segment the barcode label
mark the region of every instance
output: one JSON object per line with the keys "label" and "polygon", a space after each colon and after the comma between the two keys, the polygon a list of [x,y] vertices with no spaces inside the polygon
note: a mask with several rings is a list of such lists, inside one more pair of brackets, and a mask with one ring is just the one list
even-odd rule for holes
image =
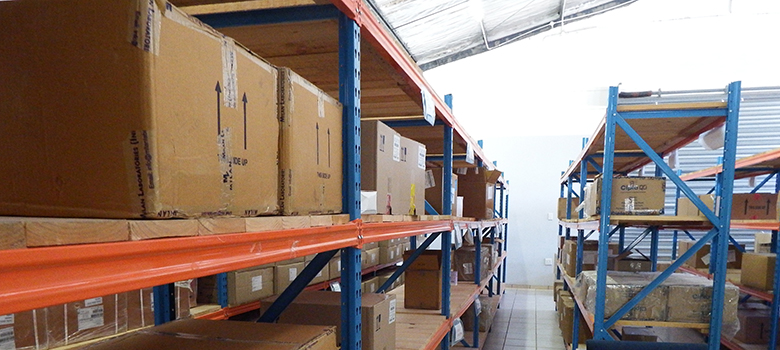
{"label": "barcode label", "polygon": [[401,161],[400,160],[400,156],[401,146],[400,144],[401,140],[399,135],[393,135],[393,160],[397,162]]}
{"label": "barcode label", "polygon": [[0,326],[5,325],[13,325],[14,323],[14,314],[8,314],[10,315],[6,315],[0,316]]}
{"label": "barcode label", "polygon": [[100,327],[104,325],[104,309],[102,305],[92,307],[82,308],[78,310],[78,330],[80,331]]}
{"label": "barcode label", "polygon": [[418,166],[421,170],[426,168],[426,150],[425,146],[421,145],[419,146],[418,147]]}
{"label": "barcode label", "polygon": [[13,326],[9,328],[0,329],[0,350],[15,350],[16,348],[14,330]]}
{"label": "barcode label", "polygon": [[87,307],[89,307],[103,304],[103,302],[102,297],[96,297],[98,298],[93,298],[84,300],[84,305]]}
{"label": "barcode label", "polygon": [[391,324],[395,322],[396,316],[396,300],[394,299],[390,301],[389,306],[389,311],[388,324]]}
{"label": "barcode label", "polygon": [[298,272],[297,273],[297,268],[290,268],[289,273],[289,280],[290,282],[294,281],[297,276]]}
{"label": "barcode label", "polygon": [[261,274],[260,276],[256,276],[251,278],[251,291],[254,292],[258,291],[263,289],[263,277]]}

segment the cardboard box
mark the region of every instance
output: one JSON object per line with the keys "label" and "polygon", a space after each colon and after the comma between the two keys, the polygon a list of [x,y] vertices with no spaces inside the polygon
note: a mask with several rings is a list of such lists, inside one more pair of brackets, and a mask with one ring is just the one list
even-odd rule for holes
{"label": "cardboard box", "polygon": [[771,317],[770,308],[764,304],[752,303],[747,303],[740,306],[738,312],[738,316],[740,327],[734,338],[742,343],[751,344],[768,344],[771,332]]}
{"label": "cardboard box", "polygon": [[[559,220],[566,220],[566,210],[568,199],[566,198],[559,198],[558,203],[557,216]],[[575,197],[571,197],[570,219],[579,219],[579,212],[575,209],[579,204],[579,198]]]}
{"label": "cardboard box", "polygon": [[[677,202],[677,216],[702,217],[704,216],[700,210],[695,206],[691,200],[684,196],[681,196]],[[702,200],[705,205],[712,210],[714,210],[714,195],[710,194],[706,194],[704,195],[699,195],[698,198]]]}
{"label": "cardboard box", "polygon": [[[560,304],[559,323],[565,344],[571,344],[573,340],[574,307],[577,307],[575,302],[571,295],[564,295],[566,294],[560,296],[561,303]],[[582,315],[580,314],[578,330],[578,343],[583,343],[592,337],[590,330]]]}
{"label": "cardboard box", "polygon": [[404,168],[405,175],[408,179],[403,182],[403,186],[401,190],[408,193],[401,195],[409,197],[409,209],[404,212],[399,212],[396,214],[413,215],[424,215],[425,211],[426,189],[425,184],[426,174],[425,176],[427,150],[425,145],[416,141],[405,137],[401,137],[401,164]]}
{"label": "cardboard box", "polygon": [[[684,263],[686,265],[695,268],[709,268],[711,244],[706,244]],[[742,267],[743,253],[733,245],[730,244],[728,249],[727,264],[727,268],[732,269],[738,269]],[[678,246],[678,257],[680,256],[692,247],[697,242],[693,241],[679,241]]]}
{"label": "cardboard box", "polygon": [[[474,282],[476,266],[475,267],[476,250],[474,246],[465,246],[456,250],[452,260],[453,266],[453,270],[458,272],[458,281]],[[480,281],[486,278],[490,272],[490,264],[492,259],[491,254],[491,245],[488,244],[481,247]]]}
{"label": "cardboard box", "polygon": [[342,107],[339,102],[288,68],[279,68],[279,119],[281,127],[279,155],[280,181],[280,203],[284,215],[301,215],[331,213],[340,213],[342,208]]}
{"label": "cardboard box", "polygon": [[560,290],[563,290],[564,286],[564,282],[562,281],[554,281],[553,288],[553,301],[557,303],[558,294]]}
{"label": "cardboard box", "polygon": [[[362,296],[361,301],[362,343],[365,350],[390,350],[395,349],[396,331],[396,300],[394,295],[369,293]],[[281,313],[279,323],[328,325],[337,327],[337,342],[341,342],[341,293],[318,291],[304,291]],[[267,308],[276,298],[276,296],[265,299],[262,305]]]}
{"label": "cardboard box", "polygon": [[295,279],[301,273],[305,266],[305,262],[298,262],[282,265],[278,265],[274,267],[274,294],[278,295],[286,289]]}
{"label": "cardboard box", "polygon": [[[610,317],[648,285],[656,274],[650,273],[618,272],[608,272],[605,309],[605,317]],[[662,321],[666,320],[667,310],[668,288],[664,284],[655,289],[626,314],[622,319],[629,320]],[[595,293],[596,271],[584,272],[578,276],[578,281],[583,287],[578,289],[578,298],[582,298],[587,309],[593,312],[595,308]]]}
{"label": "cardboard box", "polygon": [[378,265],[379,263],[380,248],[371,248],[373,249],[365,250],[366,249],[361,250],[361,268],[364,269]]}
{"label": "cardboard box", "polygon": [[[327,281],[331,279],[329,274],[330,268],[329,270],[329,265],[325,265],[315,276],[310,282],[309,285],[311,285],[321,283]],[[306,267],[309,263],[310,262],[306,262],[304,267]]]}
{"label": "cardboard box", "polygon": [[776,258],[776,254],[766,253],[745,253],[743,256],[741,283],[745,286],[762,290],[772,290],[774,287],[773,283]]}
{"label": "cardboard box", "polygon": [[397,244],[387,247],[379,247],[379,263],[380,265],[398,261],[401,259],[402,255],[401,249],[402,245],[401,244]]}
{"label": "cardboard box", "polygon": [[780,220],[780,212],[777,205],[778,194],[766,193],[746,193],[742,194],[733,194],[732,203],[731,220],[771,220],[775,221]]}
{"label": "cardboard box", "polygon": [[53,348],[103,337],[121,333],[127,331],[127,304],[126,293],[119,293],[50,307],[46,308],[46,320],[48,331],[48,347]]}
{"label": "cardboard box", "polygon": [[[432,168],[425,171],[425,199],[436,211],[438,215],[444,215],[443,206],[443,190],[442,186],[443,180],[443,173],[442,168]],[[455,215],[457,212],[458,182],[458,178],[457,174],[452,174],[451,193],[452,206],[451,215]],[[432,215],[434,213],[427,213]]]}
{"label": "cardboard box", "polygon": [[377,214],[414,215],[420,215],[424,213],[424,184],[425,157],[426,151],[423,145],[410,140],[406,139],[386,125],[378,121],[362,121],[361,126],[362,133],[361,140],[361,191],[377,191]]}
{"label": "cardboard box", "polygon": [[[577,241],[576,240],[566,240],[564,243],[564,247],[562,253],[562,263],[566,274],[572,277],[576,277],[577,247]],[[595,270],[598,256],[598,242],[593,240],[586,240],[583,247],[582,270],[583,271]],[[617,243],[608,243],[608,253],[613,255],[618,253],[619,247]]]}
{"label": "cardboard box", "polygon": [[644,327],[635,327],[624,326],[622,329],[622,341],[652,342],[658,342],[658,336],[654,333],[652,328]]}
{"label": "cardboard box", "polygon": [[[408,309],[441,309],[442,299],[442,262],[441,251],[435,250],[426,250],[411,264],[405,272],[404,307]],[[404,253],[404,260],[408,259],[413,251],[408,251]]]}
{"label": "cardboard box", "polygon": [[[614,176],[612,183],[611,215],[660,215],[664,213],[666,180],[665,178],[657,177],[638,177]],[[593,183],[589,184],[586,188],[584,201],[585,205],[584,212],[586,217],[600,215],[601,209],[601,185],[603,181],[601,177],[597,177]]]}
{"label": "cardboard box", "polygon": [[754,243],[754,253],[771,253],[771,233],[759,232],[755,234]]}
{"label": "cardboard box", "polygon": [[[479,295],[479,303],[480,311],[478,317],[478,326],[479,332],[488,332],[493,323],[493,320],[497,310],[497,303],[491,302],[491,298],[486,295]],[[475,328],[474,317],[474,311],[475,305],[468,307],[461,318],[464,330],[473,332]]]}
{"label": "cardboard box", "polygon": [[342,257],[339,256],[332,258],[328,265],[329,272],[329,276],[331,279],[335,279],[340,278],[341,274],[341,258]]}
{"label": "cardboard box", "polygon": [[376,276],[361,282],[361,290],[363,294],[370,293],[375,293],[380,286],[381,286],[380,279],[378,276]]}
{"label": "cardboard box", "polygon": [[48,338],[46,330],[46,309],[37,309],[33,310],[6,315],[0,315],[0,349],[37,350],[48,349]]}
{"label": "cardboard box", "polygon": [[127,329],[128,331],[154,325],[155,323],[154,317],[153,288],[147,288],[139,290],[126,293],[127,307]]}
{"label": "cardboard box", "polygon": [[235,271],[227,273],[228,285],[228,302],[230,306],[239,305],[249,303],[274,294],[274,267],[263,267],[261,268],[252,268]]}
{"label": "cardboard box", "polygon": [[642,258],[632,258],[628,257],[624,258],[619,255],[610,255],[607,269],[613,271],[650,272],[652,268],[652,263],[650,260]]}
{"label": "cardboard box", "polygon": [[243,350],[337,350],[335,328],[326,326],[310,326],[232,321],[215,321],[191,319],[172,322],[147,330],[136,332],[94,345],[89,348],[99,350],[163,349],[210,349]]}
{"label": "cardboard box", "polygon": [[[3,135],[0,141],[0,160],[14,168],[0,173],[0,181],[9,184],[0,194],[0,215],[130,218],[204,217],[229,215],[248,216],[278,213],[278,132],[277,123],[277,70],[229,38],[191,18],[173,6],[145,0],[110,1],[84,0],[80,1],[2,2],[0,20],[8,26],[0,35],[0,42],[13,49],[0,57],[1,66],[16,67],[3,75],[8,81],[25,82],[1,87],[2,95],[15,97],[0,107]],[[62,16],[77,12],[80,16]],[[35,45],[28,44],[35,37]]]}
{"label": "cardboard box", "polygon": [[[667,321],[672,322],[694,322],[709,323],[710,319],[712,299],[712,286],[704,284],[674,284],[670,280],[668,290]],[[739,297],[739,289],[728,283],[727,284],[724,296],[723,321],[724,327],[737,322],[737,304]]]}
{"label": "cardboard box", "polygon": [[494,216],[494,205],[495,185],[502,172],[495,170],[487,170],[483,168],[468,168],[465,174],[459,175],[458,191],[464,198],[463,216],[481,219],[492,219]]}

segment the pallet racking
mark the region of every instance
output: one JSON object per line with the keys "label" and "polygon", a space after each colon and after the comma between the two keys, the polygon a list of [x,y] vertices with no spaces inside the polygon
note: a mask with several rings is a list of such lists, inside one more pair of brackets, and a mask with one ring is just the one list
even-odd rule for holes
{"label": "pallet racking", "polygon": [[[360,121],[374,119],[383,120],[403,134],[425,144],[429,154],[427,163],[444,167],[444,209],[451,208],[450,185],[453,166],[495,168],[478,145],[452,115],[451,95],[444,99],[436,96],[416,65],[384,27],[381,21],[362,0],[334,0],[324,6],[319,2],[280,1],[271,6],[255,1],[222,2],[218,1],[181,0],[173,2],[205,23],[233,37],[273,64],[289,67],[339,100],[343,105],[343,129],[344,163],[343,212],[349,214],[350,222],[333,226],[137,241],[36,248],[0,251],[0,267],[4,279],[15,281],[0,286],[0,315],[155,285],[155,322],[159,324],[173,320],[173,281],[216,274],[225,306],[225,272],[311,254],[318,254],[269,310],[277,314],[298,294],[337,251],[341,249],[342,339],[342,349],[361,349],[360,316],[360,251],[363,244],[402,237],[412,237],[423,234],[442,235],[443,266],[450,266],[451,233],[471,232],[481,240],[485,235],[500,242],[501,258],[488,279],[450,289],[449,274],[444,274],[442,290],[443,306],[437,321],[427,331],[431,336],[422,349],[449,348],[449,342],[443,339],[449,332],[455,318],[486,288],[489,293],[500,290],[507,277],[503,262],[506,255],[507,229],[508,197],[504,181],[500,180],[496,195],[500,200],[497,209],[498,219],[475,222],[452,219],[447,209],[442,220],[386,223],[364,223],[360,219]],[[210,313],[207,318],[220,319],[257,308],[259,304],[253,303]],[[479,341],[475,336],[472,346],[479,347]],[[433,105],[422,102],[427,98]],[[468,298],[455,299],[462,294]]]}
{"label": "pallet racking", "polygon": [[[678,91],[667,92],[638,97],[634,95],[619,96],[617,87],[611,87],[605,116],[579,155],[561,177],[561,195],[567,197],[566,220],[561,220],[558,233],[569,239],[572,229],[577,230],[577,274],[582,271],[583,241],[598,230],[598,247],[595,309],[592,315],[584,308],[581,300],[575,310],[575,320],[579,318],[579,312],[585,312],[596,340],[614,340],[611,329],[622,317],[668,277],[686,260],[708,242],[712,241],[713,280],[712,311],[709,325],[664,323],[665,327],[676,326],[686,328],[707,328],[710,339],[720,339],[726,275],[726,250],[729,242],[730,210],[733,185],[738,116],[741,88],[740,82],[733,82],[724,90]],[[704,214],[706,218],[682,220],[663,216],[642,216],[628,217],[611,215],[611,190],[601,190],[601,215],[596,218],[583,219],[571,220],[572,196],[584,198],[587,180],[602,174],[602,189],[611,189],[613,174],[628,174],[650,163],[655,163],[655,176],[666,175]],[[621,252],[628,250],[648,235],[651,240],[652,271],[656,271],[659,231],[668,228],[692,227],[710,230],[675,262],[609,318],[605,318],[606,278],[609,240],[617,233]],[[723,125],[725,129],[725,144],[723,154],[723,171],[715,193],[720,197],[718,215],[708,208],[664,161],[665,155],[691,142],[701,134]],[[645,228],[644,232],[633,242],[625,246],[625,227]],[[572,349],[576,349],[578,342],[578,322],[574,322]],[[719,349],[720,341],[708,341],[709,349]],[[580,184],[579,193],[574,193],[573,184],[576,180]],[[569,288],[574,287],[572,279],[565,279]]]}
{"label": "pallet racking", "polygon": [[[774,178],[775,182],[774,193],[780,192],[780,178],[778,174],[780,170],[780,148],[735,160],[735,179],[744,179],[757,176],[767,175],[762,182],[755,186],[751,193],[756,193]],[[780,294],[757,290],[736,283],[739,287],[741,292],[757,299],[771,303],[771,328],[769,332],[769,338],[768,349],[775,349],[777,344],[778,319],[780,308]],[[780,222],[776,221],[740,220],[731,220],[731,227],[758,230],[771,230],[772,234],[771,252],[776,254],[778,250],[778,242],[777,235],[780,228]],[[712,167],[684,174],[680,177],[685,180],[693,180],[709,178],[722,182],[719,175],[723,173],[723,166],[718,165]],[[748,347],[736,341],[726,339],[722,339],[723,345],[730,349],[743,349]],[[774,290],[780,290],[780,276],[778,276],[780,265],[776,264],[774,271]],[[684,271],[710,277],[712,276],[694,269],[682,267]]]}

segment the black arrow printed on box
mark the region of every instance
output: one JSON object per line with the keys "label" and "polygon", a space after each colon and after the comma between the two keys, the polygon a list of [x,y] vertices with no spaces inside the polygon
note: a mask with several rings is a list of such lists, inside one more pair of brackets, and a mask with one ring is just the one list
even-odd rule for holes
{"label": "black arrow printed on box", "polygon": [[319,164],[319,126],[317,122],[315,127],[316,129],[316,160],[318,166]]}
{"label": "black arrow printed on box", "polygon": [[330,135],[330,130],[328,127],[327,132],[328,139],[327,137],[328,151],[328,166],[330,169],[331,165],[331,154]]}
{"label": "black arrow printed on box", "polygon": [[766,212],[767,217],[769,214],[769,212],[771,201],[770,199],[767,199]]}
{"label": "black arrow printed on box", "polygon": [[216,85],[215,90],[217,93],[217,122],[218,136],[221,132],[221,102],[220,104],[222,90],[219,81],[217,81]]}
{"label": "black arrow printed on box", "polygon": [[746,198],[744,206],[744,213],[742,214],[747,214],[748,208],[748,201]]}
{"label": "black arrow printed on box", "polygon": [[244,148],[246,151],[247,147],[247,106],[248,100],[245,92],[242,99],[243,103],[244,127]]}

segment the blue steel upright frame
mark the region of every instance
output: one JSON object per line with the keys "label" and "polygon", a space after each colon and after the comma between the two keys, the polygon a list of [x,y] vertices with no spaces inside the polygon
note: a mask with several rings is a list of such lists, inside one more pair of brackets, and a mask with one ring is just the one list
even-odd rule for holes
{"label": "blue steel upright frame", "polygon": [[[685,261],[709,241],[713,240],[712,261],[714,266],[713,287],[708,346],[710,350],[719,349],[726,277],[726,258],[729,237],[731,206],[735,168],[738,114],[740,101],[741,83],[737,81],[728,85],[728,100],[726,109],[701,109],[650,111],[618,112],[618,87],[610,87],[605,127],[602,187],[601,210],[599,225],[599,241],[594,322],[594,338],[602,340],[614,340],[608,331],[622,317],[668,277]],[[693,203],[715,227],[639,293],[609,318],[605,319],[605,307],[608,248],[610,236],[611,191],[614,165],[616,130],[619,126],[655,164],[658,169],[657,174],[665,174]],[[626,120],[637,119],[689,117],[692,116],[726,116],[725,129],[725,143],[723,153],[723,171],[718,190],[720,197],[718,215],[708,208],[664,161],[642,138],[629,124]],[[585,177],[583,164],[581,178]]]}
{"label": "blue steel upright frame", "polygon": [[[360,27],[344,13],[339,13],[339,99],[343,106],[343,142],[344,152],[343,211],[349,214],[351,221],[360,218],[361,161],[360,156],[361,137],[360,122],[361,114],[360,91]],[[349,247],[341,250],[342,269],[341,274],[341,300],[342,328],[341,332],[342,340],[341,349],[358,350],[362,349],[361,300],[361,248]]]}
{"label": "blue steel upright frame", "polygon": [[[452,192],[451,188],[452,180],[453,152],[453,131],[452,127],[448,125],[444,125],[443,146],[443,157],[442,204],[442,215],[452,215]],[[441,314],[450,319],[450,305],[451,289],[449,268],[446,269],[442,268],[442,307]],[[451,266],[451,258],[452,232],[444,232],[441,236],[442,266],[447,267]],[[442,350],[448,350],[450,347],[449,337],[445,337],[442,341],[440,346]],[[451,93],[445,96],[445,102],[452,111],[453,106],[452,104],[453,100]]]}

